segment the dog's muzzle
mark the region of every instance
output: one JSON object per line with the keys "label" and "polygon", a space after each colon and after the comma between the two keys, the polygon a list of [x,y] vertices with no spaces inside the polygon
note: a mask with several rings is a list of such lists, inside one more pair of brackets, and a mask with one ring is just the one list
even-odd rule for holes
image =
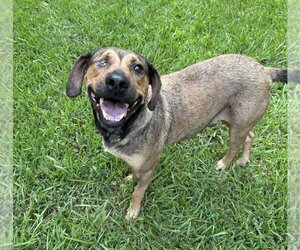
{"label": "dog's muzzle", "polygon": [[139,107],[142,99],[141,97],[136,98],[136,91],[132,88],[128,79],[121,74],[112,73],[108,75],[105,80],[105,84],[99,84],[103,87],[96,89],[95,93],[92,88],[88,88],[88,92],[93,108],[96,112],[97,116],[96,118],[106,126],[114,127],[122,125]]}

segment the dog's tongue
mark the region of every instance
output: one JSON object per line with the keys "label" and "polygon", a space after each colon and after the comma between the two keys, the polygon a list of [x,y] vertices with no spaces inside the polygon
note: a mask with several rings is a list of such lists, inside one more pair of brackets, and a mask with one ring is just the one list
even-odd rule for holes
{"label": "dog's tongue", "polygon": [[124,117],[126,116],[127,112],[127,105],[126,103],[116,102],[116,103],[106,100],[104,100],[101,105],[102,112],[104,116],[105,119],[112,121],[119,121]]}

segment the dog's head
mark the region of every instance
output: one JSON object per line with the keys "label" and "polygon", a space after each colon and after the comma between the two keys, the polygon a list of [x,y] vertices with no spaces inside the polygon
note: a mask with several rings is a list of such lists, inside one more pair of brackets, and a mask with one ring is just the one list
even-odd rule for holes
{"label": "dog's head", "polygon": [[152,86],[152,94],[151,99],[147,104],[149,109],[153,111],[156,105],[161,86],[160,76],[152,64],[140,55],[136,53],[115,48],[103,48],[96,52],[83,55],[80,56],[75,63],[68,81],[66,92],[69,97],[77,97],[81,92],[82,86],[82,82],[86,82],[88,94],[97,119],[106,126],[113,127],[118,127],[123,125],[142,105],[146,104],[148,92],[148,87]]}

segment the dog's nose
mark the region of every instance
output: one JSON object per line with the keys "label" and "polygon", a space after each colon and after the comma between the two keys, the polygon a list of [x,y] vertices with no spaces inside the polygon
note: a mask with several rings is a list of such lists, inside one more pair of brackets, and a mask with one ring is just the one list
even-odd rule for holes
{"label": "dog's nose", "polygon": [[128,88],[129,84],[127,79],[123,76],[119,74],[113,74],[106,78],[106,84],[110,90],[111,90],[115,93],[119,93],[124,91]]}

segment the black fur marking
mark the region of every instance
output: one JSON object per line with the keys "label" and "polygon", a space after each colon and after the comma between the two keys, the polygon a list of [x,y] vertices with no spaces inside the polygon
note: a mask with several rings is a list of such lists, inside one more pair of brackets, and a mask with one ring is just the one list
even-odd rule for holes
{"label": "black fur marking", "polygon": [[281,71],[277,71],[272,80],[275,82],[278,82],[287,83],[288,79],[288,74],[287,70],[279,70]]}
{"label": "black fur marking", "polygon": [[273,76],[272,75],[272,80],[275,82],[280,82],[285,83],[289,82],[300,83],[300,70],[277,70]]}
{"label": "black fur marking", "polygon": [[151,99],[148,104],[148,107],[150,111],[154,111],[155,109],[156,104],[158,100],[159,95],[162,83],[161,82],[160,76],[157,70],[156,69],[150,62],[146,61],[148,68],[148,73],[151,89],[152,87],[152,95]]}

